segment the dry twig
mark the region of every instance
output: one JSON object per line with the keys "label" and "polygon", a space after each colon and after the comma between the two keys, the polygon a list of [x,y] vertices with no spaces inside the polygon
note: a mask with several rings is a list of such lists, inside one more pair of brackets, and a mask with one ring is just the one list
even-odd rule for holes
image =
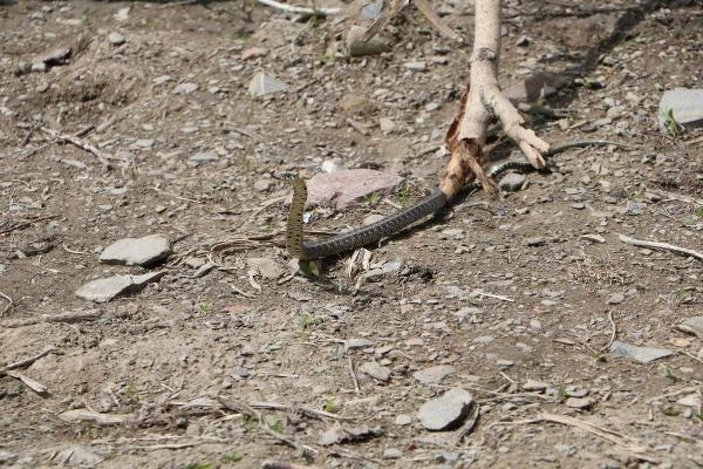
{"label": "dry twig", "polygon": [[28,366],[32,364],[41,358],[51,353],[60,353],[59,349],[51,345],[45,347],[42,351],[35,355],[26,359],[15,362],[0,369],[0,376],[6,375],[8,371],[18,368],[22,368]]}
{"label": "dry twig", "polygon": [[4,298],[8,303],[0,312],[0,317],[2,317],[10,308],[13,304],[13,300],[7,295],[1,292],[0,293],[0,297]]}
{"label": "dry twig", "polygon": [[611,310],[608,314],[608,319],[611,325],[612,330],[611,331],[611,335],[610,339],[607,344],[600,349],[601,353],[607,350],[609,350],[612,344],[615,340],[617,333],[617,328],[613,318],[613,311]]}
{"label": "dry twig", "polygon": [[275,8],[285,12],[310,16],[332,16],[340,13],[340,8],[317,8],[299,7],[282,3],[275,0],[257,0],[257,2],[263,5]]}
{"label": "dry twig", "polygon": [[2,322],[0,325],[4,327],[11,328],[21,327],[31,325],[42,323],[60,323],[58,322],[71,323],[98,319],[101,317],[102,313],[95,311],[90,311],[86,312],[73,312],[54,315],[46,315],[37,316],[26,319]]}
{"label": "dry twig", "polygon": [[549,422],[567,425],[576,427],[612,443],[630,452],[639,459],[657,464],[657,460],[646,454],[647,448],[641,445],[635,438],[621,434],[603,427],[598,426],[589,422],[566,416],[557,414],[541,413],[537,418],[519,421],[507,422],[500,422],[507,424],[528,424],[545,422]]}
{"label": "dry twig", "polygon": [[348,362],[350,374],[353,381],[355,392],[356,394],[360,394],[360,387],[357,376],[356,375],[354,365],[351,356],[348,356]]}
{"label": "dry twig", "polygon": [[649,241],[631,238],[621,234],[620,233],[619,238],[622,242],[636,246],[659,250],[671,251],[677,254],[690,256],[702,261],[703,261],[703,253],[689,249],[666,243]]}
{"label": "dry twig", "polygon": [[104,167],[110,167],[109,157],[104,154],[94,146],[81,140],[77,136],[65,134],[62,134],[52,129],[41,127],[40,130],[57,139],[74,145],[92,154],[102,163]]}

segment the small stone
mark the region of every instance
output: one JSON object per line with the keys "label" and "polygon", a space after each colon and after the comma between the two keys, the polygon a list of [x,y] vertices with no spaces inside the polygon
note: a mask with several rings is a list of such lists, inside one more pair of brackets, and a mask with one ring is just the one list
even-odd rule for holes
{"label": "small stone", "polygon": [[367,348],[373,345],[373,343],[371,340],[363,338],[353,338],[355,339],[344,340],[344,348],[345,352],[352,350]]}
{"label": "small stone", "polygon": [[663,132],[668,132],[672,117],[676,124],[690,128],[694,128],[703,125],[703,89],[693,89],[677,88],[665,92],[660,100],[658,113],[659,125]]}
{"label": "small stone", "polygon": [[682,323],[678,325],[678,329],[685,332],[695,335],[701,339],[703,339],[703,316],[696,316],[686,320]]}
{"label": "small stone", "polygon": [[601,244],[606,242],[605,238],[603,236],[596,234],[586,234],[581,236],[582,239],[596,243],[601,243]]}
{"label": "small stone", "polygon": [[108,35],[108,40],[112,46],[118,46],[124,44],[126,41],[125,37],[121,34],[117,32],[113,32]]}
{"label": "small stone", "polygon": [[203,163],[217,161],[219,160],[219,156],[215,152],[209,151],[205,151],[203,152],[198,152],[191,156],[190,160],[197,163]]}
{"label": "small stone", "polygon": [[86,467],[95,467],[104,461],[105,457],[95,449],[88,446],[80,445],[73,445],[57,452],[53,457],[54,461],[58,462],[62,465],[70,465]]}
{"label": "small stone", "polygon": [[168,82],[172,80],[172,77],[168,75],[163,75],[153,79],[152,82],[155,85],[161,85]]}
{"label": "small stone", "polygon": [[414,71],[422,71],[426,70],[427,66],[426,62],[422,61],[411,61],[405,63],[404,66],[406,69]]}
{"label": "small stone", "polygon": [[129,18],[129,13],[131,9],[131,7],[123,7],[118,10],[113,16],[116,21],[120,22],[124,22],[128,20]]}
{"label": "small stone", "polygon": [[510,360],[503,359],[500,359],[496,360],[496,365],[501,369],[506,369],[511,367],[514,366],[514,362]]}
{"label": "small stone", "polygon": [[170,240],[162,235],[155,234],[139,238],[125,238],[117,241],[105,248],[101,254],[99,260],[105,264],[113,264],[150,266],[165,260],[172,252]]}
{"label": "small stone", "polygon": [[33,62],[30,69],[33,72],[46,72],[48,69],[47,63],[43,62]]}
{"label": "small stone", "polygon": [[268,50],[264,48],[258,47],[251,47],[245,49],[241,52],[240,56],[242,60],[247,60],[252,58],[263,57],[268,54]]}
{"label": "small stone", "polygon": [[532,42],[530,38],[525,35],[521,35],[517,40],[515,44],[516,46],[521,47],[526,47]]}
{"label": "small stone", "polygon": [[135,145],[139,147],[139,148],[148,149],[152,148],[154,144],[154,139],[138,139],[135,141]]}
{"label": "small stone", "polygon": [[625,296],[621,293],[613,293],[607,298],[606,303],[608,304],[617,305],[623,303],[625,299]]}
{"label": "small stone", "polygon": [[457,228],[452,228],[448,229],[442,230],[441,234],[444,240],[445,239],[460,240],[464,238],[464,230]]}
{"label": "small stone", "polygon": [[381,130],[384,134],[389,134],[393,132],[396,128],[396,124],[390,119],[385,117],[380,119],[379,118],[379,123]]}
{"label": "small stone", "polygon": [[386,367],[380,365],[374,361],[371,362],[366,362],[361,365],[358,370],[363,373],[379,381],[386,382],[390,379],[390,370]]}
{"label": "small stone", "polygon": [[403,180],[395,174],[367,169],[339,170],[331,174],[318,173],[307,181],[308,195],[308,204],[317,205],[332,203],[338,209],[344,209],[350,204],[363,199],[372,193],[389,193]]}
{"label": "small stone", "polygon": [[527,238],[525,241],[526,246],[534,247],[543,245],[546,243],[546,239],[544,237],[538,236],[536,237]]}
{"label": "small stone", "polygon": [[342,163],[338,161],[328,159],[324,161],[321,165],[321,170],[325,173],[333,173],[340,170],[345,169]]}
{"label": "small stone", "polygon": [[455,372],[455,367],[448,365],[440,365],[417,371],[412,376],[422,384],[433,384],[441,382],[447,376]]}
{"label": "small stone", "polygon": [[697,393],[692,393],[678,399],[676,403],[679,405],[692,408],[695,410],[701,410],[701,396]]}
{"label": "small stone", "polygon": [[636,216],[642,214],[642,213],[646,207],[644,204],[632,201],[628,201],[627,204],[627,214],[632,216]]}
{"label": "small stone", "polygon": [[362,38],[367,29],[353,24],[348,31],[346,41],[346,45],[347,55],[350,57],[356,57],[373,55],[377,55],[389,51],[390,47],[386,41],[386,40],[376,35],[367,41],[363,41]]}
{"label": "small stone", "polygon": [[282,276],[284,272],[283,268],[275,261],[270,258],[261,257],[257,258],[250,258],[246,260],[249,267],[264,278],[271,280],[275,280]]}
{"label": "small stone", "polygon": [[248,90],[251,96],[258,97],[282,91],[289,88],[288,84],[278,79],[274,76],[263,72],[259,72],[250,80]]}
{"label": "small stone", "polygon": [[542,381],[532,380],[528,380],[521,386],[524,391],[532,392],[545,391],[546,389],[551,387],[551,384]]}
{"label": "small stone", "polygon": [[642,363],[647,363],[673,355],[673,352],[665,349],[649,347],[639,347],[619,341],[614,341],[610,348],[610,352],[614,354],[631,358]]}
{"label": "small stone", "polygon": [[383,459],[400,459],[402,456],[402,452],[400,449],[394,448],[386,448],[383,453]]}
{"label": "small stone", "polygon": [[412,421],[412,416],[408,414],[400,414],[396,416],[394,423],[399,426],[404,426],[408,425],[413,422]]}
{"label": "small stone", "polygon": [[172,92],[174,95],[185,94],[190,94],[197,90],[198,89],[198,85],[194,83],[183,83],[178,85],[174,88]]}
{"label": "small stone", "polygon": [[516,192],[522,189],[525,184],[527,180],[526,176],[524,174],[516,173],[507,173],[500,181],[499,186],[501,190],[508,192]]}
{"label": "small stone", "polygon": [[592,399],[586,397],[580,398],[570,397],[564,402],[567,407],[579,409],[584,409],[588,408],[592,406],[594,402]]}
{"label": "small stone", "polygon": [[472,341],[472,343],[477,344],[487,344],[491,343],[496,339],[492,336],[477,336],[479,337],[475,337]]}
{"label": "small stone", "polygon": [[6,464],[8,465],[14,461],[18,456],[15,454],[5,450],[0,449],[0,464]]}
{"label": "small stone", "polygon": [[371,214],[367,216],[362,220],[362,225],[369,225],[377,222],[384,219],[385,218],[383,215],[379,214]]}
{"label": "small stone", "polygon": [[148,283],[157,280],[164,275],[166,271],[157,272],[140,275],[117,275],[112,277],[97,279],[87,283],[82,286],[76,291],[76,295],[82,298],[98,302],[106,302],[121,294],[137,290],[141,288]]}
{"label": "small stone", "polygon": [[421,423],[426,429],[434,431],[448,430],[454,428],[460,424],[467,414],[473,401],[472,393],[460,388],[453,388],[446,392],[438,398],[428,401],[421,406],[418,412],[418,417]]}
{"label": "small stone", "polygon": [[581,387],[572,385],[565,387],[565,395],[568,397],[582,398],[588,395],[588,389],[586,388]]}
{"label": "small stone", "polygon": [[254,182],[254,189],[264,192],[269,190],[271,186],[271,181],[268,179],[261,179]]}

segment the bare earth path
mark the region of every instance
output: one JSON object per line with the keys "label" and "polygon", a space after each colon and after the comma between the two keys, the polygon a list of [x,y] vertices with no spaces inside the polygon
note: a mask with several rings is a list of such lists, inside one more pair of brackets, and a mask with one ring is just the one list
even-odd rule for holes
{"label": "bare earth path", "polygon": [[[276,171],[295,171],[310,178],[329,160],[351,168],[381,168],[401,174],[406,180],[389,199],[401,206],[435,185],[444,162],[439,146],[467,77],[467,52],[442,38],[410,7],[383,31],[393,47],[389,54],[348,60],[337,51],[347,25],[291,21],[279,12],[244,1],[194,3],[0,1],[0,442],[0,467],[49,467],[67,462],[104,467],[258,467],[267,459],[324,467],[699,467],[703,465],[703,339],[677,327],[703,314],[703,263],[694,258],[625,244],[619,234],[701,251],[703,244],[703,141],[700,129],[671,138],[657,129],[657,104],[664,89],[702,87],[703,8],[695,2],[567,2],[506,2],[501,80],[508,85],[541,71],[559,74],[565,86],[549,88],[541,105],[565,112],[560,119],[531,114],[532,126],[550,142],[590,139],[618,140],[631,147],[578,149],[555,156],[551,175],[529,175],[524,189],[493,200],[479,194],[423,227],[373,249],[372,267],[401,260],[402,268],[364,283],[356,294],[346,272],[348,258],[328,261],[325,274],[338,289],[289,275],[288,261],[280,242],[244,238],[283,230],[289,185],[270,177]],[[416,417],[421,405],[454,387],[471,391],[480,415],[469,433],[426,431]],[[167,263],[154,269],[99,264],[99,252],[117,239],[159,233],[177,242]],[[165,268],[165,276],[138,292],[96,305],[74,294],[88,280],[118,274],[138,274]],[[341,212],[326,208],[315,211],[314,229],[338,230],[359,224],[367,215],[396,209],[371,198]],[[468,2],[433,2],[447,24],[469,38],[472,7]],[[671,356],[644,364],[609,352],[612,341],[671,350]],[[286,91],[255,100],[247,91],[250,79],[262,70],[291,85]],[[27,366],[3,367],[35,356],[49,346],[56,348]],[[31,65],[47,53],[56,58],[42,71]],[[267,279],[251,267],[262,263],[274,268]],[[415,372],[449,373],[435,383]],[[81,147],[54,137],[71,136]],[[216,268],[197,270],[211,260]],[[507,141],[499,151],[515,151]]]}

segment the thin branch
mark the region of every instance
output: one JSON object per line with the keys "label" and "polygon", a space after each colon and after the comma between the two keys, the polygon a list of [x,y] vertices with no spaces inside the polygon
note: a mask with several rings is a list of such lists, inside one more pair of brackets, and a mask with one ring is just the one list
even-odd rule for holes
{"label": "thin branch", "polygon": [[670,251],[677,254],[690,256],[702,261],[703,261],[703,253],[689,249],[666,243],[649,241],[631,238],[621,234],[620,233],[619,238],[622,242],[636,246],[660,250]]}
{"label": "thin branch", "polygon": [[300,14],[310,16],[331,16],[339,14],[341,10],[340,8],[316,8],[300,7],[281,3],[275,0],[257,0],[258,3],[267,6],[289,13]]}
{"label": "thin branch", "polygon": [[41,127],[40,130],[57,139],[74,145],[92,154],[106,167],[110,167],[109,157],[104,154],[94,146],[81,140],[77,137],[72,135],[62,134],[52,129]]}
{"label": "thin branch", "polygon": [[0,296],[6,300],[7,300],[8,304],[0,311],[0,317],[2,317],[10,308],[13,304],[13,300],[8,296],[0,291]]}
{"label": "thin branch", "polygon": [[601,353],[607,350],[609,350],[612,344],[615,340],[617,333],[617,328],[613,318],[613,312],[611,309],[608,314],[608,319],[611,325],[612,330],[611,331],[611,336],[609,342],[603,347],[600,350]]}
{"label": "thin branch", "polygon": [[15,362],[0,369],[0,376],[6,375],[8,371],[13,369],[26,367],[32,364],[41,358],[51,353],[60,353],[58,348],[50,345],[34,356],[30,357],[26,359]]}
{"label": "thin branch", "polygon": [[54,315],[42,315],[20,320],[1,322],[0,326],[8,328],[13,328],[27,326],[42,323],[57,323],[61,322],[70,323],[99,319],[103,313],[93,311],[87,312],[73,312]]}

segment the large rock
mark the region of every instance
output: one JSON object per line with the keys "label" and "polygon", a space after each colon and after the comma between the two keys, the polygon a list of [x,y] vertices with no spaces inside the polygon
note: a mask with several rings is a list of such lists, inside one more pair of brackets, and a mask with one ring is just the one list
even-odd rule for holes
{"label": "large rock", "polygon": [[150,235],[140,238],[126,238],[116,241],[105,249],[100,256],[100,261],[104,263],[111,264],[137,265],[144,266],[153,265],[165,259],[171,254],[172,250],[170,241],[166,237],[159,235]]}
{"label": "large rock", "polygon": [[422,405],[418,412],[418,417],[423,426],[427,429],[435,431],[448,430],[458,427],[466,416],[473,401],[472,394],[462,388],[453,388],[448,391],[438,398],[429,401]]}
{"label": "large rock", "polygon": [[667,122],[671,114],[676,123],[688,128],[694,128],[703,125],[703,89],[693,89],[677,88],[665,92],[660,100],[658,113],[659,125],[663,132],[667,130]]}

